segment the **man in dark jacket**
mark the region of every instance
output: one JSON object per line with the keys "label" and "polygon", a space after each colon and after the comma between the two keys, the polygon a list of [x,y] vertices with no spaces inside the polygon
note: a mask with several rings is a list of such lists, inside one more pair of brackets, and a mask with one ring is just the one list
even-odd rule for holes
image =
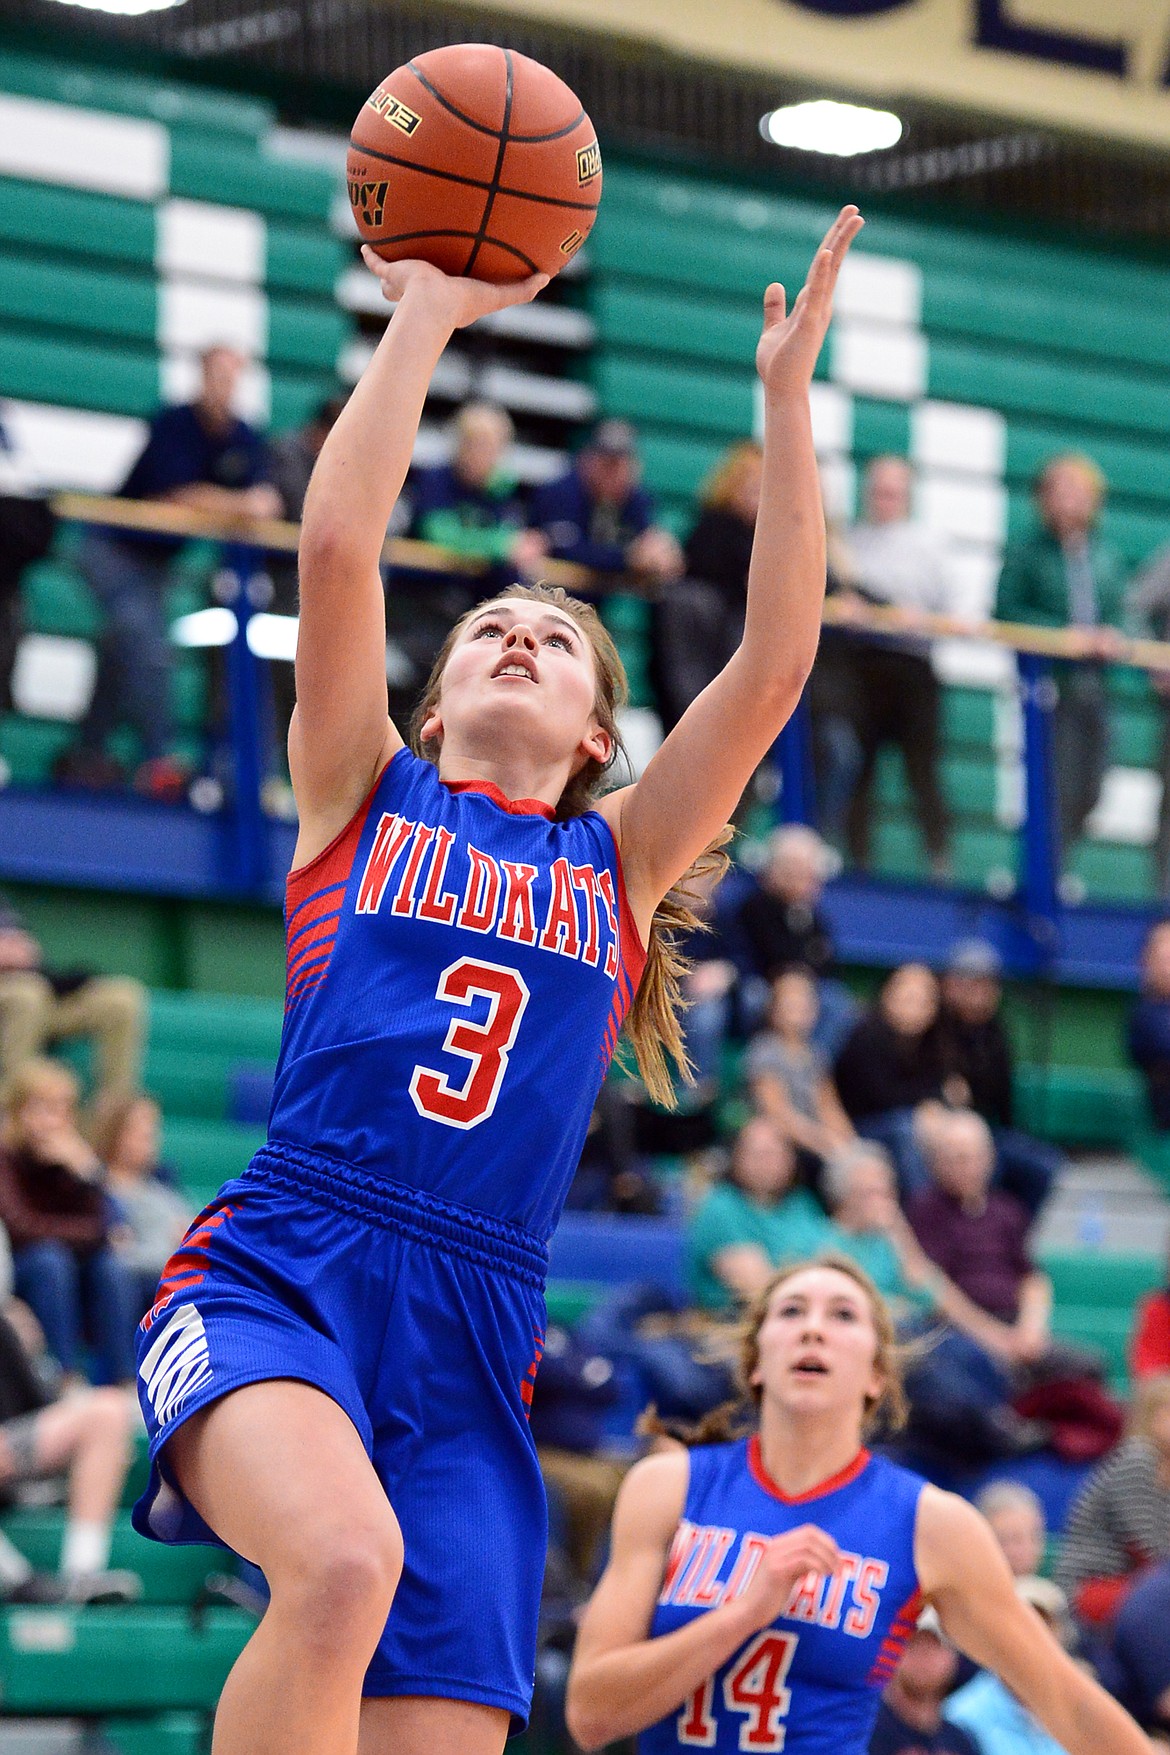
{"label": "man in dark jacket", "polygon": [[532,524],[542,530],[553,555],[606,575],[631,574],[661,585],[683,575],[684,559],[677,540],[657,522],[653,498],[641,484],[637,436],[629,422],[609,419],[601,422],[567,474],[544,485],[532,496]]}

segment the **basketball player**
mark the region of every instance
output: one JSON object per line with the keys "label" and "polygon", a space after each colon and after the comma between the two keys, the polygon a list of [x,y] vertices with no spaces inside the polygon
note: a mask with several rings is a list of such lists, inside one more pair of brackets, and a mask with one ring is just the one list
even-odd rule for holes
{"label": "basketball player", "polygon": [[898,1421],[905,1411],[891,1317],[865,1273],[845,1257],[828,1256],[779,1271],[754,1304],[744,1327],[740,1375],[759,1414],[755,1433],[729,1440],[730,1409],[712,1417],[689,1450],[677,1444],[638,1463],[624,1482],[615,1511],[610,1562],[584,1615],[567,1693],[568,1726],[586,1750],[639,1732],[639,1755],[694,1749],[811,1755],[864,1755],[883,1689],[926,1602],[934,1606],[949,1637],[979,1664],[995,1670],[1070,1755],[1149,1755],[1150,1743],[1119,1705],[1067,1657],[1040,1619],[1016,1594],[1014,1581],[989,1525],[969,1504],[865,1449],[864,1434],[884,1413]]}
{"label": "basketball player", "polygon": [[323,445],[302,511],[297,705],[288,748],[301,825],[287,891],[287,1011],[267,1144],[200,1218],[166,1272],[140,1333],[139,1379],[154,1468],[135,1526],[165,1541],[219,1540],[264,1569],[272,1605],[227,1682],[216,1719],[215,1755],[495,1755],[529,1710],[545,1537],[544,1495],[526,1417],[542,1346],[547,1248],[624,1015],[648,1087],[669,1090],[663,1045],[681,1053],[675,1005],[680,964],[662,930],[691,916],[672,890],[714,841],[798,697],[816,650],[824,576],[823,525],[807,398],[840,264],[862,221],[847,207],[830,230],[790,315],[779,285],[767,289],[757,362],[766,395],[765,475],[743,644],[634,784],[593,803],[616,750],[621,664],[594,611],[547,589],[512,590],[463,617],[440,653],[408,745],[387,715],[380,544],[407,471],[430,377],[454,330],[541,290],[542,278],[503,288],[365,254],[396,310],[368,368]]}

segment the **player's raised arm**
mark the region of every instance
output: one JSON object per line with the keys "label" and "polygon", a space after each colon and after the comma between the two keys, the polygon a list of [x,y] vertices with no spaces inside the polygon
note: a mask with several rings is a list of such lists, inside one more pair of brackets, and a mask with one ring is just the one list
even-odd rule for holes
{"label": "player's raised arm", "polygon": [[772,284],[764,295],[764,325],[755,361],[763,384],[765,413],[763,482],[749,574],[743,642],[724,669],[693,703],[634,785],[602,805],[621,844],[627,886],[636,915],[646,916],[726,823],[751,775],[795,707],[817,651],[825,578],[825,531],[809,406],[809,382],[830,321],[834,285],[846,252],[863,223],[855,206],[844,207],[817,253],[805,284],[788,313],[783,286]]}
{"label": "player's raised arm", "polygon": [[300,547],[300,628],[296,666],[297,707],[290,733],[290,765],[302,824],[295,861],[301,864],[326,845],[347,822],[386,759],[402,741],[388,717],[385,672],[385,623],[379,559],[388,521],[407,475],[430,377],[453,332],[488,312],[531,299],[547,282],[545,275],[502,286],[448,276],[426,263],[410,261],[387,264],[366,248],[362,253],[396,310],[371,360],[323,446],[305,497]]}
{"label": "player's raised arm", "polygon": [[938,1611],[944,1629],[957,1646],[980,1665],[994,1671],[1069,1755],[1150,1755],[1151,1744],[1125,1710],[1064,1652],[1037,1614],[1018,1597],[1009,1568],[989,1526],[972,1505],[929,1486],[923,1492],[918,1519],[916,1558],[922,1589]]}

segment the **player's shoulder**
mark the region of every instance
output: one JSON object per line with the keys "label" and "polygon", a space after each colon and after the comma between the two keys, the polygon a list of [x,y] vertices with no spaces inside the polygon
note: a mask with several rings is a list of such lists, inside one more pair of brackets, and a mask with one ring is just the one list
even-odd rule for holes
{"label": "player's shoulder", "polygon": [[635,1463],[622,1482],[615,1511],[614,1532],[615,1541],[627,1540],[630,1544],[669,1538],[681,1519],[686,1503],[690,1481],[691,1453],[683,1444],[669,1443]]}

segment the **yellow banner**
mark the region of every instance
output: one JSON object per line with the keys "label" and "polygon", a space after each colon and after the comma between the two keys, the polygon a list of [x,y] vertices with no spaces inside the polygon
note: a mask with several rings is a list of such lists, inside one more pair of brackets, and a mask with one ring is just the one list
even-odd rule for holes
{"label": "yellow banner", "polygon": [[659,44],[672,52],[712,62],[797,76],[821,95],[858,95],[896,106],[898,97],[915,96],[1039,123],[1161,146],[1170,145],[1170,0],[485,0],[491,9]]}

